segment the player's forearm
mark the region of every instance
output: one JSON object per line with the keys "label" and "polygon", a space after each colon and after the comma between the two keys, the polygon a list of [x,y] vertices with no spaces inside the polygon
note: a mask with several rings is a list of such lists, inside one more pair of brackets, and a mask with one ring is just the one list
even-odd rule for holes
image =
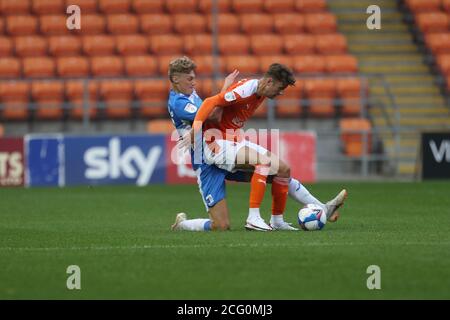
{"label": "player's forearm", "polygon": [[200,129],[202,125],[208,118],[215,106],[218,105],[219,99],[214,96],[209,98],[205,99],[198,111],[194,120],[194,129]]}

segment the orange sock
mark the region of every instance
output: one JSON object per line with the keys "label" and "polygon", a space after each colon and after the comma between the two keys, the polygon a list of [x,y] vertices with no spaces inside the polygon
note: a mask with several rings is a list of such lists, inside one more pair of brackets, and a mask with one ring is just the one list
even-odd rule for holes
{"label": "orange sock", "polygon": [[277,176],[273,179],[272,186],[272,215],[283,215],[286,205],[288,193],[289,183],[289,178],[281,178]]}
{"label": "orange sock", "polygon": [[263,200],[266,187],[266,183],[269,168],[265,166],[256,166],[255,171],[251,179],[251,188],[250,193],[249,208],[259,208]]}

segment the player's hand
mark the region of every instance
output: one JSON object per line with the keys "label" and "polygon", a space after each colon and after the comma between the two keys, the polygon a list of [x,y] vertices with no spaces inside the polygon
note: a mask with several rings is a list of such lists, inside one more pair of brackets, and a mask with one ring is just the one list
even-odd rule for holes
{"label": "player's hand", "polygon": [[182,136],[178,142],[178,148],[181,150],[185,151],[185,150],[189,151],[193,143],[193,129],[190,129],[186,134]]}
{"label": "player's hand", "polygon": [[236,69],[225,78],[224,85],[222,91],[226,90],[226,89],[234,83],[236,79],[239,74],[239,71]]}

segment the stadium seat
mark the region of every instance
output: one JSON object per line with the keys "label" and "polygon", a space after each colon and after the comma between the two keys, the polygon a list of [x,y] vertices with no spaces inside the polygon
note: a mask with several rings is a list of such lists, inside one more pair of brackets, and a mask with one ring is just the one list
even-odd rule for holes
{"label": "stadium seat", "polygon": [[264,71],[268,70],[269,66],[274,63],[279,63],[283,64],[292,69],[293,69],[293,57],[288,55],[263,55],[259,57],[258,57],[260,65],[261,72],[266,72]]}
{"label": "stadium seat", "polygon": [[[362,118],[352,118],[350,119],[341,119],[339,125],[341,133],[341,140],[343,143],[344,149],[344,153],[349,156],[360,156],[371,152],[371,132],[372,128],[369,120]],[[364,141],[363,134],[365,134],[367,138],[366,143],[366,148],[364,151]]]}
{"label": "stadium seat", "polygon": [[[239,18],[237,15],[229,13],[226,13],[222,14],[218,14],[216,23],[218,29],[218,33],[222,35],[227,34],[232,34],[239,33],[240,31],[240,23]],[[213,32],[213,24],[214,20],[212,15],[207,16],[207,31],[209,32]]]}
{"label": "stadium seat", "polygon": [[86,57],[76,56],[69,57],[61,57],[57,59],[57,72],[58,76],[63,77],[85,77],[89,76],[90,70],[89,62]]}
{"label": "stadium seat", "polygon": [[206,18],[200,14],[174,14],[173,17],[174,25],[174,29],[177,33],[182,34],[193,34],[204,33],[206,30]]}
{"label": "stadium seat", "polygon": [[4,34],[5,32],[5,21],[3,17],[1,15],[0,18],[0,34]]}
{"label": "stadium seat", "polygon": [[22,36],[15,38],[15,51],[16,55],[21,57],[44,56],[47,54],[47,40],[45,37],[37,36]]}
{"label": "stadium seat", "polygon": [[2,57],[11,56],[13,53],[13,43],[10,37],[8,37],[0,36],[0,57]]}
{"label": "stadium seat", "polygon": [[358,71],[358,62],[356,58],[354,56],[350,55],[332,55],[328,56],[325,56],[326,62],[326,68],[327,72],[334,73],[354,73]]}
{"label": "stadium seat", "polygon": [[98,0],[98,7],[100,11],[106,14],[115,14],[128,13],[130,9],[131,5],[131,0]]}
{"label": "stadium seat", "polygon": [[143,55],[147,54],[149,46],[148,37],[138,34],[132,35],[121,35],[116,37],[116,46],[117,52],[121,55]]}
{"label": "stadium seat", "polygon": [[30,0],[0,0],[0,12],[4,15],[24,15],[29,14],[30,10],[30,4],[31,6]]}
{"label": "stadium seat", "polygon": [[32,12],[38,15],[58,14],[65,13],[66,9],[65,5],[64,0],[32,0]]}
{"label": "stadium seat", "polygon": [[343,54],[347,52],[347,41],[345,36],[341,34],[326,34],[322,35],[315,35],[316,47],[316,51],[320,54]]}
{"label": "stadium seat", "polygon": [[[28,104],[29,100],[30,84],[26,82],[21,82],[13,81],[11,82],[0,82],[0,100],[3,105],[2,118],[6,120],[26,120],[28,117]],[[3,58],[0,62],[0,66],[2,63]]]}
{"label": "stadium seat", "polygon": [[79,6],[82,13],[85,14],[89,14],[96,13],[97,11],[97,0],[66,0],[65,3],[65,8],[69,7],[71,5],[75,5]]}
{"label": "stadium seat", "polygon": [[214,71],[215,65],[215,63],[218,63],[217,70],[222,73],[225,72],[225,64],[224,57],[217,57],[217,59],[214,59],[213,56],[209,55],[201,55],[199,56],[194,56],[193,59],[197,66],[196,70],[196,74],[201,76],[206,75],[212,75]]}
{"label": "stadium seat", "polygon": [[168,12],[172,14],[183,13],[193,13],[197,11],[197,0],[171,0],[169,1],[165,1],[166,8]]}
{"label": "stadium seat", "polygon": [[430,33],[425,35],[425,42],[428,47],[435,55],[437,54],[450,53],[450,32],[446,32],[448,33]]}
{"label": "stadium seat", "polygon": [[304,82],[304,89],[309,101],[309,114],[313,116],[320,117],[332,117],[335,112],[334,104],[334,100],[336,92],[336,84],[334,79],[330,79],[306,79]]}
{"label": "stadium seat", "polygon": [[49,37],[48,46],[48,50],[51,55],[56,56],[72,56],[79,55],[82,47],[80,38],[76,36],[69,35],[67,36],[53,36]]}
{"label": "stadium seat", "polygon": [[[212,13],[213,7],[213,1],[211,0],[199,0],[198,3],[198,10],[203,14],[204,14],[208,15]],[[231,1],[233,0],[217,0],[218,6],[218,13],[225,13],[230,12],[231,8]]]}
{"label": "stadium seat", "polygon": [[295,8],[294,5],[295,4],[294,0],[265,0],[264,3],[264,7],[265,11],[273,14],[278,13],[288,13],[293,12]]}
{"label": "stadium seat", "polygon": [[40,32],[45,35],[49,36],[54,35],[62,35],[69,34],[70,30],[68,29],[66,25],[67,21],[67,16],[61,15],[44,15],[40,17],[39,21],[40,25]]}
{"label": "stadium seat", "polygon": [[183,44],[182,37],[174,34],[168,34],[166,35],[155,35],[150,37],[150,45],[151,51],[158,55],[179,54],[183,52]]}
{"label": "stadium seat", "polygon": [[262,35],[252,35],[250,38],[250,42],[251,48],[253,53],[257,55],[272,55],[281,54],[283,51],[283,43],[282,38],[277,35],[273,34],[266,34]]}
{"label": "stadium seat", "polygon": [[61,81],[36,81],[32,83],[31,90],[31,95],[33,99],[37,104],[35,112],[35,116],[37,119],[54,120],[61,119],[63,115],[62,103],[64,99],[64,83]]}
{"label": "stadium seat", "polygon": [[169,34],[172,33],[173,23],[172,16],[164,14],[144,14],[139,16],[140,26],[141,31],[148,34],[155,35]]}
{"label": "stadium seat", "polygon": [[110,33],[115,34],[133,34],[138,33],[139,27],[139,22],[137,16],[132,14],[113,14],[107,16],[107,29]]}
{"label": "stadium seat", "polygon": [[305,14],[305,27],[306,31],[315,34],[337,33],[337,19],[333,14],[329,13],[316,13],[312,14]]}
{"label": "stadium seat", "polygon": [[219,35],[218,40],[218,46],[219,52],[223,55],[228,55],[247,54],[249,53],[250,45],[249,39],[247,36],[240,34],[228,34],[226,35]]}
{"label": "stadium seat", "polygon": [[126,74],[129,76],[153,76],[158,74],[158,70],[157,61],[155,57],[148,55],[142,55],[138,56],[128,56],[124,58],[125,68]]}
{"label": "stadium seat", "polygon": [[295,3],[295,9],[300,12],[304,13],[319,12],[323,12],[327,10],[326,0],[296,0]]}
{"label": "stadium seat", "polygon": [[433,12],[440,11],[441,0],[406,0],[406,4],[409,9],[413,12],[416,13],[421,12],[419,13],[429,12]]}
{"label": "stadium seat", "polygon": [[[351,116],[360,114],[362,110],[361,92],[362,88],[361,80],[357,78],[340,78],[336,80],[337,84],[337,92],[341,100],[342,106],[342,114],[345,116]],[[366,90],[363,91],[366,92]]]}
{"label": "stadium seat", "polygon": [[0,73],[2,78],[17,78],[21,76],[21,64],[20,60],[14,57],[2,57],[0,60]]}
{"label": "stadium seat", "polygon": [[283,95],[276,97],[276,112],[277,116],[282,117],[299,117],[302,113],[301,99],[302,95],[303,88],[301,80],[297,80],[294,86],[290,86],[284,90]]}
{"label": "stadium seat", "polygon": [[285,52],[291,55],[300,54],[314,54],[315,50],[315,39],[313,35],[305,34],[301,34],[297,35],[283,35],[284,48]]}
{"label": "stadium seat", "polygon": [[87,84],[83,81],[67,81],[65,85],[65,94],[67,98],[71,104],[70,112],[69,113],[71,118],[78,119],[83,118],[84,112],[85,85],[87,86],[88,94],[86,107],[88,108],[87,113],[89,116],[89,118],[95,118],[97,114],[96,102],[98,99],[98,82],[94,81],[89,81]]}
{"label": "stadium seat", "polygon": [[196,35],[186,35],[183,37],[184,49],[187,55],[192,56],[192,55],[211,54],[212,52],[213,42],[211,34],[198,34]]}
{"label": "stadium seat", "polygon": [[303,32],[304,30],[305,21],[304,16],[297,14],[291,14],[288,13],[284,14],[273,14],[274,22],[274,28],[277,33],[282,34],[298,34]]}
{"label": "stadium seat", "polygon": [[38,22],[36,16],[26,15],[18,15],[16,16],[10,16],[6,17],[6,27],[7,33],[13,36],[27,35],[31,35],[37,33],[37,28]]}
{"label": "stadium seat", "polygon": [[120,76],[123,74],[124,68],[123,60],[119,57],[115,56],[102,56],[100,57],[95,57],[91,58],[91,71],[94,76]]}
{"label": "stadium seat", "polygon": [[140,115],[147,117],[156,117],[167,116],[167,103],[169,88],[169,84],[167,80],[152,79],[154,80],[139,80],[135,82],[134,87],[134,91],[140,102]]}
{"label": "stadium seat", "polygon": [[245,75],[254,75],[260,73],[260,66],[259,62],[257,58],[251,55],[240,55],[236,56],[232,55],[234,56],[229,56],[225,57],[225,69],[226,73],[232,73],[235,69],[239,70],[240,74]]}
{"label": "stadium seat", "polygon": [[90,56],[101,56],[110,55],[114,54],[116,43],[114,37],[109,35],[92,35],[88,36],[84,36],[82,39],[82,43],[83,53]]}
{"label": "stadium seat", "polygon": [[139,14],[152,13],[163,13],[164,11],[164,0],[133,0],[132,5],[133,11]]}
{"label": "stadium seat", "polygon": [[196,89],[201,98],[206,99],[204,98],[210,97],[219,93],[223,87],[224,81],[223,79],[217,79],[205,78],[207,79],[202,79],[197,81],[197,84]]}
{"label": "stadium seat", "polygon": [[273,16],[268,14],[243,14],[239,16],[241,28],[246,34],[264,34],[273,32],[273,27],[274,23]]}
{"label": "stadium seat", "polygon": [[132,81],[126,80],[115,80],[111,81],[102,81],[100,84],[100,95],[105,103],[106,104],[105,113],[108,118],[126,118],[130,117],[131,113],[131,104],[133,96],[133,85]]}
{"label": "stadium seat", "polygon": [[168,119],[155,119],[147,122],[147,132],[151,134],[171,134],[175,129],[172,120]]}
{"label": "stadium seat", "polygon": [[443,1],[442,5],[444,10],[448,13],[450,13],[450,0],[443,0]]}
{"label": "stadium seat", "polygon": [[46,57],[30,57],[28,58],[24,58],[22,62],[23,64],[23,75],[26,77],[53,77],[55,73],[55,62],[52,58]]}
{"label": "stadium seat", "polygon": [[450,73],[450,54],[443,54],[437,56],[437,65],[444,75],[449,75]]}
{"label": "stadium seat", "polygon": [[449,17],[443,12],[431,12],[429,13],[421,13],[416,15],[416,22],[422,32],[426,33],[431,32],[445,32],[449,30]]}
{"label": "stadium seat", "polygon": [[244,1],[238,0],[232,0],[232,7],[233,11],[239,14],[246,13],[259,13],[263,12],[264,6],[264,0],[248,0]]}
{"label": "stadium seat", "polygon": [[104,16],[103,15],[91,14],[82,14],[81,17],[81,24],[82,28],[77,32],[83,35],[86,35],[101,34],[105,33],[106,25],[106,20]]}
{"label": "stadium seat", "polygon": [[326,69],[326,61],[323,56],[315,55],[299,55],[294,57],[294,62],[293,69],[295,72],[308,74],[315,73],[324,73]]}

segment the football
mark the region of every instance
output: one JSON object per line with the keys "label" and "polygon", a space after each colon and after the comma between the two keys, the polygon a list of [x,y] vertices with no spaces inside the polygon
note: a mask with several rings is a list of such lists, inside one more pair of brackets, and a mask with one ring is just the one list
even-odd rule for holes
{"label": "football", "polygon": [[298,220],[300,227],[304,230],[308,231],[321,230],[325,226],[327,219],[326,214],[322,207],[318,205],[314,204],[308,204],[300,210],[298,214]]}

